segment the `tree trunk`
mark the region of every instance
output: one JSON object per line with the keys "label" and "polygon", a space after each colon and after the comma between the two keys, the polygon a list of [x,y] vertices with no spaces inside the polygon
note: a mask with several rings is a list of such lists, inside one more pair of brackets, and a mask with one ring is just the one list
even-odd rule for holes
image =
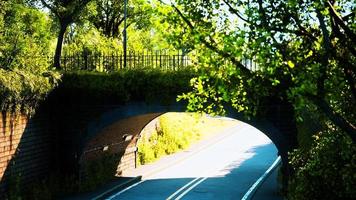
{"label": "tree trunk", "polygon": [[57,42],[56,49],[54,57],[54,67],[57,69],[61,69],[60,61],[62,50],[63,43],[64,37],[65,32],[68,25],[67,23],[61,23],[60,30],[59,35],[58,33],[58,38]]}

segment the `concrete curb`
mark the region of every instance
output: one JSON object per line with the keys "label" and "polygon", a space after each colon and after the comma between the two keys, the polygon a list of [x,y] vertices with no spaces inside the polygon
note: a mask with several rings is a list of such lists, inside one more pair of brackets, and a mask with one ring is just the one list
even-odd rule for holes
{"label": "concrete curb", "polygon": [[113,187],[98,195],[90,199],[93,200],[100,200],[104,199],[114,192],[118,190],[119,190],[123,189],[140,181],[141,181],[142,177],[143,176],[136,176],[138,177],[133,177],[133,178],[123,183]]}
{"label": "concrete curb", "polygon": [[260,187],[263,183],[271,174],[281,163],[281,158],[279,155],[276,160],[274,162],[260,178],[253,184],[245,194],[241,200],[251,200],[256,192]]}

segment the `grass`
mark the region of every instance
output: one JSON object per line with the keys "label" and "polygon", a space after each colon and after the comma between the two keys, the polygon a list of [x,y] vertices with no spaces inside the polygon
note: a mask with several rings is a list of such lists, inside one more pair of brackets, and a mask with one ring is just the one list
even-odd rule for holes
{"label": "grass", "polygon": [[231,126],[236,125],[237,121],[229,120],[225,120],[217,118],[211,118],[204,114],[192,113],[166,113],[158,118],[157,125],[149,130],[143,130],[141,137],[138,143],[138,158],[137,163],[143,165],[154,161],[163,156],[171,154],[189,148],[191,144],[215,134]]}

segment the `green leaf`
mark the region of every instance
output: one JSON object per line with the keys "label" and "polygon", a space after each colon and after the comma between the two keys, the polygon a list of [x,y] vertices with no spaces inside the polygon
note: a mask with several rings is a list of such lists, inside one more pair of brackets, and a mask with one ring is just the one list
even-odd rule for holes
{"label": "green leaf", "polygon": [[287,63],[289,67],[293,69],[295,66],[295,64],[291,61],[289,60]]}

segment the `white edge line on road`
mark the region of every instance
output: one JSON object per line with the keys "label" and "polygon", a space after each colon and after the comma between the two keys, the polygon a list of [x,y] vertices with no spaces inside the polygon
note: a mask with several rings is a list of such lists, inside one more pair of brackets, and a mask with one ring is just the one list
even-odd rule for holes
{"label": "white edge line on road", "polygon": [[175,199],[175,200],[179,200],[180,199],[190,191],[196,187],[198,185],[207,179],[209,178],[207,177],[206,177],[202,179],[197,182],[186,190]]}
{"label": "white edge line on road", "polygon": [[281,157],[279,155],[276,160],[274,162],[260,178],[253,184],[245,194],[241,200],[250,200],[258,188],[265,180],[275,168],[279,165],[281,161]]}
{"label": "white edge line on road", "polygon": [[[206,176],[198,177],[193,180],[182,187],[166,199],[166,200],[170,200],[174,198],[173,197],[181,192],[182,192],[179,196],[175,198],[175,200],[179,200],[180,199],[197,186],[204,181],[209,178],[209,174],[214,173],[212,172],[217,172],[224,169],[226,167],[225,165],[222,167],[220,167],[205,171]],[[189,185],[190,187],[183,192],[181,191],[188,187]],[[191,186],[190,186],[193,182],[194,184]],[[200,181],[197,181],[198,180]]]}
{"label": "white edge line on road", "polygon": [[203,177],[198,177],[194,179],[185,185],[183,186],[167,198],[166,200],[169,200],[174,199],[172,198],[183,190],[191,185],[199,179]]}
{"label": "white edge line on road", "polygon": [[125,188],[127,184],[129,185],[133,183],[136,183],[139,178],[140,181],[142,177],[140,176],[136,176],[138,177],[135,177],[121,184],[115,186],[96,196],[90,199],[93,200],[98,200],[103,199],[103,197],[111,192],[112,192],[117,189],[121,187],[124,187]]}
{"label": "white edge line on road", "polygon": [[118,196],[128,190],[140,184],[146,180],[142,180],[138,182],[122,190],[118,192],[114,195],[110,196],[111,197],[106,198],[106,200],[110,200]]}

